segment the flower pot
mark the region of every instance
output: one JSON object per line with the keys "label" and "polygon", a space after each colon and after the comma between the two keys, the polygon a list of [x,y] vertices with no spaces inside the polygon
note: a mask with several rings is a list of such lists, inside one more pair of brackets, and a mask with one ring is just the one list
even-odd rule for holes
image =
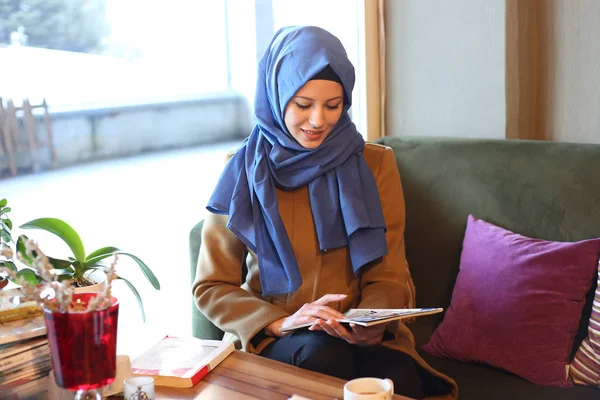
{"label": "flower pot", "polygon": [[102,292],[105,288],[107,277],[103,271],[99,270],[90,270],[83,274],[85,278],[94,283],[93,285],[82,287],[78,287],[74,288],[74,293],[95,293]]}

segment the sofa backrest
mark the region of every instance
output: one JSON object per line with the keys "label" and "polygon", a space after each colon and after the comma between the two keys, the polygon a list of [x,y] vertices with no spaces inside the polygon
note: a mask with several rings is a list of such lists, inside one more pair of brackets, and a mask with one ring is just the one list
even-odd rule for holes
{"label": "sofa backrest", "polygon": [[[417,305],[421,307],[448,307],[458,272],[466,221],[469,214],[524,235],[553,241],[576,241],[600,236],[600,179],[595,175],[600,169],[600,145],[513,140],[504,140],[388,137],[376,141],[392,148],[395,152],[405,195],[407,223],[405,234],[407,257],[417,290]],[[221,338],[223,333],[209,321],[193,306],[193,335],[205,338]],[[193,280],[199,251],[202,225],[200,221],[190,232],[191,279]],[[595,285],[590,292],[583,316],[576,344],[585,337]],[[442,318],[433,316],[423,320],[438,323]]]}
{"label": "sofa backrest", "polygon": [[[600,171],[600,145],[514,140],[505,140],[387,137],[377,141],[394,149],[402,181],[406,205],[406,229],[405,234],[407,257],[417,291],[417,305],[421,307],[448,307],[458,272],[463,239],[468,214],[529,237],[555,241],[577,241],[600,236],[600,180],[595,174]],[[579,337],[584,337],[593,297],[590,292],[582,321]]]}

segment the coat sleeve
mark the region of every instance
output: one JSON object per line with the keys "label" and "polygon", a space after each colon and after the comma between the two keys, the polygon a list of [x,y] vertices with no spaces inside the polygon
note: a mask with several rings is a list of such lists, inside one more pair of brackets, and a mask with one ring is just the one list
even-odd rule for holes
{"label": "coat sleeve", "polygon": [[405,226],[405,206],[400,177],[394,153],[391,148],[386,148],[384,152],[377,172],[375,176],[387,230],[386,237],[388,251],[387,255],[371,263],[362,274],[360,284],[361,296],[358,308],[414,308],[414,288],[405,255],[404,230]]}
{"label": "coat sleeve", "polygon": [[241,340],[242,348],[254,352],[250,341],[258,333],[262,331],[265,326],[278,319],[290,315],[282,309],[256,296],[242,287],[241,265],[245,250],[245,246],[226,226],[228,216],[208,213],[203,225],[202,238],[195,278],[192,289],[196,305],[203,314],[221,330],[234,334]]}

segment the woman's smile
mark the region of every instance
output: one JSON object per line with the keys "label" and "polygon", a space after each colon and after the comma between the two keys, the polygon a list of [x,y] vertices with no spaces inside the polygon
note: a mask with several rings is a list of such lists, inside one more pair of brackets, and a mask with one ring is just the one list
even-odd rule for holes
{"label": "woman's smile", "polygon": [[312,130],[301,128],[301,131],[304,133],[308,140],[314,140],[319,139],[321,135],[325,132],[324,130],[316,131],[317,130]]}

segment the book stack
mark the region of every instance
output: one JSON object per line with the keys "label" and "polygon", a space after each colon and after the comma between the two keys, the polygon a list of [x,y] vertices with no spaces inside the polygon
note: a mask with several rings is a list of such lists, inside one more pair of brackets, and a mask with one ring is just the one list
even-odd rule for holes
{"label": "book stack", "polygon": [[4,323],[24,319],[36,317],[42,315],[42,311],[40,305],[35,301],[24,294],[19,287],[14,289],[4,290],[0,291],[0,323]]}
{"label": "book stack", "polygon": [[[30,398],[47,390],[47,380],[51,367],[51,360],[45,325],[41,310],[37,305],[29,303],[17,289],[6,290],[0,292],[0,398],[22,399]],[[14,297],[20,297],[20,301]]]}

